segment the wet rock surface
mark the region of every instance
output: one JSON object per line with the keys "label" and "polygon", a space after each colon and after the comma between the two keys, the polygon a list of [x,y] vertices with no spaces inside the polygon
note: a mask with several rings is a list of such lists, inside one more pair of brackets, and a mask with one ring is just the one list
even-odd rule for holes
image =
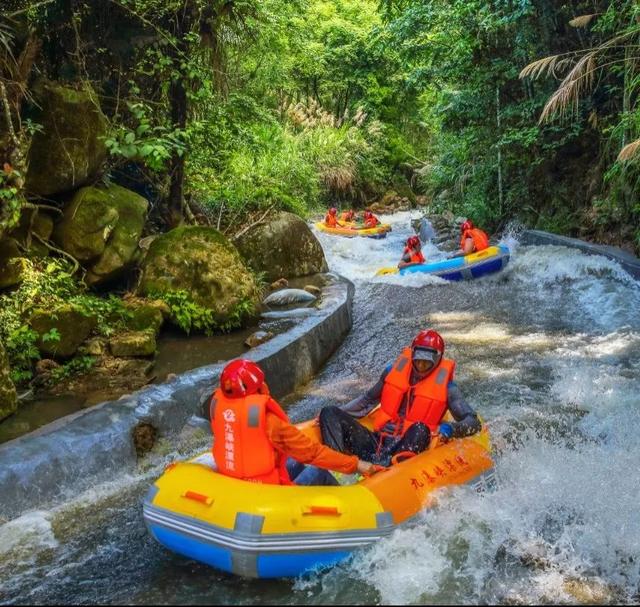
{"label": "wet rock surface", "polygon": [[301,289],[283,289],[272,293],[264,299],[263,304],[269,306],[282,306],[291,304],[302,303],[307,304],[314,301],[318,298],[309,291]]}
{"label": "wet rock surface", "polygon": [[289,284],[288,280],[285,278],[279,278],[279,279],[271,283],[270,288],[270,290],[276,290],[284,288],[287,288]]}
{"label": "wet rock surface", "polygon": [[274,337],[273,333],[269,331],[256,331],[245,340],[245,345],[251,348],[256,347],[268,341]]}

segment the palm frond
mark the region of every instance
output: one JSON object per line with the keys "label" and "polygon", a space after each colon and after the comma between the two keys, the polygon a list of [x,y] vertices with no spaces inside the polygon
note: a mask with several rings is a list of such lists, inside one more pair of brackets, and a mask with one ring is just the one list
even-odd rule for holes
{"label": "palm frond", "polygon": [[569,25],[576,28],[582,27],[586,27],[592,20],[597,14],[588,14],[576,17],[569,21]]}
{"label": "palm frond", "polygon": [[640,139],[638,139],[623,147],[619,153],[617,159],[619,161],[627,161],[633,159],[636,155],[640,153]]}
{"label": "palm frond", "polygon": [[553,55],[534,61],[523,68],[519,75],[519,78],[529,77],[533,79],[537,79],[546,73],[552,73],[553,70],[561,55]]}
{"label": "palm frond", "polygon": [[543,123],[552,119],[558,115],[562,118],[570,108],[574,111],[577,111],[579,100],[584,93],[592,88],[595,78],[595,71],[597,68],[595,52],[591,52],[584,55],[576,64],[562,82],[556,91],[547,102],[541,114],[539,122]]}

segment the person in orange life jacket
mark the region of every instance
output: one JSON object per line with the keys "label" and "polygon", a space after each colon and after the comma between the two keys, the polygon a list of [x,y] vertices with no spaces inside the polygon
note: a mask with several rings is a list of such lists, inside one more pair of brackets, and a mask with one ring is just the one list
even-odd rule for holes
{"label": "person in orange life jacket", "polygon": [[338,227],[338,223],[336,215],[337,213],[337,208],[330,208],[327,213],[325,217],[324,222],[327,227]]}
{"label": "person in orange life jacket", "polygon": [[270,396],[263,372],[257,364],[249,360],[238,359],[227,364],[220,377],[220,387],[214,392],[210,406],[211,425],[214,438],[212,451],[219,472],[240,479],[271,484],[325,485],[334,485],[338,484],[328,470],[350,473],[372,474],[379,468],[354,456],[349,456],[335,451],[310,438],[291,424],[279,404]]}
{"label": "person in orange life jacket", "polygon": [[[443,440],[471,435],[479,431],[481,424],[476,414],[465,401],[458,387],[453,380],[455,362],[444,358],[444,342],[439,334],[432,330],[423,330],[414,339],[410,348],[405,348],[395,362],[386,367],[378,382],[363,395],[340,407],[330,406],[322,409],[318,419],[324,443],[334,449],[387,467],[393,456],[406,451],[420,453],[428,447],[432,435],[437,435]],[[374,418],[374,430],[370,431],[354,419],[366,416],[379,402],[381,406]],[[455,421],[451,423],[440,422],[448,409]]]}
{"label": "person in orange life jacket", "polygon": [[347,211],[343,211],[340,216],[340,221],[345,222],[355,222],[356,220],[356,213],[352,209]]}
{"label": "person in orange life jacket", "polygon": [[476,228],[471,220],[466,220],[461,225],[461,234],[460,249],[451,257],[456,257],[468,255],[472,253],[482,251],[490,246],[488,235],[483,230]]}
{"label": "person in orange life jacket", "polygon": [[373,228],[381,223],[379,219],[369,210],[365,210],[363,217],[364,224],[364,228]]}
{"label": "person in orange life jacket", "polygon": [[407,239],[405,248],[401,260],[398,264],[398,268],[402,268],[411,265],[425,263],[425,258],[421,251],[421,243],[418,236],[412,236]]}

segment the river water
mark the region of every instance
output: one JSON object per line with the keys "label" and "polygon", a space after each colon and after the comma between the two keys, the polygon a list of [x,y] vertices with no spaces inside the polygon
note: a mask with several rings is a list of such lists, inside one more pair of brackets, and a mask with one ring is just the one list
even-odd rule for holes
{"label": "river water", "polygon": [[[327,572],[294,581],[251,581],[234,578],[168,552],[149,538],[141,517],[140,499],[167,462],[206,447],[210,439],[198,430],[184,433],[180,441],[160,444],[153,455],[142,463],[138,473],[95,488],[49,510],[31,512],[0,527],[0,603],[320,604],[575,603],[637,603],[640,599],[640,396],[640,286],[613,261],[562,247],[519,247],[515,237],[505,239],[515,252],[506,270],[481,280],[453,283],[420,275],[374,277],[377,268],[396,265],[404,239],[411,233],[409,212],[386,217],[394,229],[385,240],[346,239],[319,234],[331,268],[356,283],[353,331],[315,380],[285,401],[294,420],[310,416],[326,403],[346,402],[375,382],[386,363],[424,327],[434,327],[445,337],[448,355],[457,361],[457,382],[490,429],[495,451],[497,490],[481,496],[464,487],[442,490],[437,506],[386,539]],[[426,246],[427,258],[440,255],[434,247]]]}

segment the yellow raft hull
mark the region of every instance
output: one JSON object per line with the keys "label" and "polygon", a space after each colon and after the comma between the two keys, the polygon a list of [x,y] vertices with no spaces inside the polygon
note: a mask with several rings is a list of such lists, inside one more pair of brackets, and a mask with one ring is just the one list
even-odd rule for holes
{"label": "yellow raft hull", "polygon": [[317,222],[315,225],[318,230],[331,234],[347,237],[363,237],[378,238],[385,237],[387,232],[391,231],[391,224],[383,224],[379,225],[374,228],[358,228],[354,223],[345,223],[339,227],[333,228],[327,226],[322,222]]}
{"label": "yellow raft hull", "polygon": [[[235,479],[217,473],[210,452],[187,462],[172,464],[150,489],[143,506],[144,518],[150,533],[167,548],[225,571],[246,577],[258,578],[295,577],[307,571],[331,565],[348,557],[354,550],[371,544],[390,534],[396,527],[433,503],[435,490],[450,485],[473,484],[478,490],[493,482],[493,464],[488,433],[485,429],[477,435],[434,446],[427,451],[353,485],[331,487],[323,486],[286,486],[259,484]],[[308,423],[299,426],[311,435],[319,435],[318,428]]]}

